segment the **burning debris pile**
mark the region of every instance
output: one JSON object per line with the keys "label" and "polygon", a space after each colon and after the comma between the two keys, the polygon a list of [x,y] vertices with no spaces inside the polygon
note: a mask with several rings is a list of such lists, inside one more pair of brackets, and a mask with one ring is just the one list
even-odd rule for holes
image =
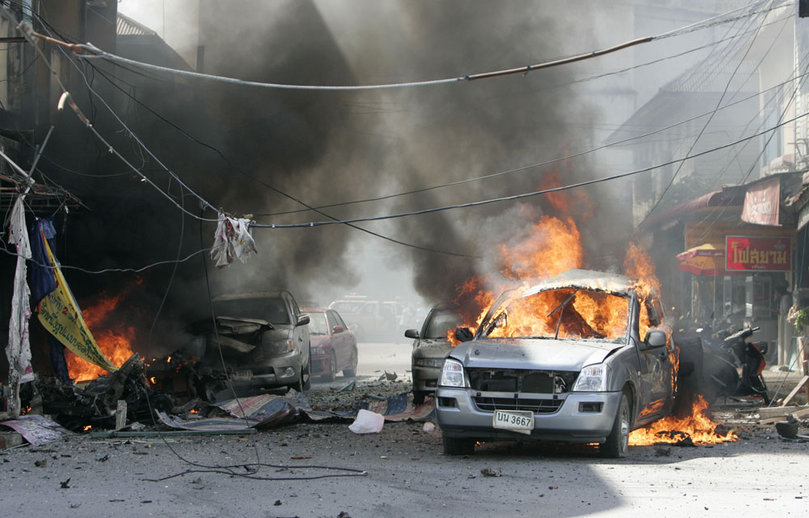
{"label": "burning debris pile", "polygon": [[[132,355],[115,373],[96,378],[84,386],[63,383],[53,378],[40,378],[35,383],[35,395],[32,401],[34,407],[38,405],[37,399],[41,398],[42,412],[52,417],[71,431],[83,431],[91,427],[116,428],[116,415],[120,408],[126,412],[126,421],[151,422],[154,410],[169,411],[173,408],[172,398],[164,394],[158,393],[149,388],[143,375],[144,365],[137,355]],[[126,405],[119,405],[119,401],[124,401]]]}

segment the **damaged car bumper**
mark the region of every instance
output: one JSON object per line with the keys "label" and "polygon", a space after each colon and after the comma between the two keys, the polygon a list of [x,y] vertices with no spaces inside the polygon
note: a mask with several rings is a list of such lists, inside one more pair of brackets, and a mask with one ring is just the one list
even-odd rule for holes
{"label": "damaged car bumper", "polygon": [[[484,439],[524,439],[528,437],[539,440],[554,440],[570,442],[603,442],[610,432],[621,400],[621,392],[572,392],[560,395],[550,394],[521,394],[515,401],[513,393],[482,392],[468,389],[439,387],[436,393],[437,416],[443,434],[449,437]],[[527,410],[533,408],[534,425],[529,435],[493,427],[494,409],[509,410]]]}
{"label": "damaged car bumper", "polygon": [[412,367],[413,391],[434,392],[437,386],[437,382],[441,372],[441,368],[445,359],[443,358],[415,358],[412,363]]}
{"label": "damaged car bumper", "polygon": [[264,360],[261,366],[233,371],[230,376],[233,383],[238,386],[255,387],[269,387],[289,384],[299,381],[300,374],[297,366],[301,364],[300,354],[296,352],[291,353]]}

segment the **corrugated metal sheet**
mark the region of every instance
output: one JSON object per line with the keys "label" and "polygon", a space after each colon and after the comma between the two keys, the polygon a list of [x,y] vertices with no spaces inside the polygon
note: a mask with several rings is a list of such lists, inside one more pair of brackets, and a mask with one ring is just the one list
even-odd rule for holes
{"label": "corrugated metal sheet", "polygon": [[132,19],[118,12],[117,25],[117,30],[116,32],[118,36],[139,36],[156,35],[157,33]]}

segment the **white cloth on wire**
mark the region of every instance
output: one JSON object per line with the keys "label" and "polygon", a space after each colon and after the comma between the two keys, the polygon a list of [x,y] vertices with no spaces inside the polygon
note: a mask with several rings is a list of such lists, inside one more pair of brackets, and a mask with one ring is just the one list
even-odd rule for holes
{"label": "white cloth on wire", "polygon": [[17,260],[11,306],[11,317],[9,323],[9,337],[6,353],[9,363],[19,378],[19,384],[34,380],[31,357],[29,330],[29,322],[31,314],[30,305],[30,289],[27,283],[27,267],[26,260],[32,257],[29,239],[26,229],[23,196],[19,196],[16,201],[12,211],[9,229],[9,243],[16,245],[18,255]]}
{"label": "white cloth on wire", "polygon": [[211,256],[216,266],[220,268],[228,265],[237,259],[244,263],[252,255],[257,253],[256,246],[249,229],[250,220],[246,218],[231,218],[220,212],[218,216],[218,223],[211,252]]}

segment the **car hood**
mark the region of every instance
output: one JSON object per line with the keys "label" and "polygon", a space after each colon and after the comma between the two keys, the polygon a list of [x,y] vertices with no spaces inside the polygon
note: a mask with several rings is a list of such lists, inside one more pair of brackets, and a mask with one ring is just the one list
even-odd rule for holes
{"label": "car hood", "polygon": [[540,370],[579,371],[585,366],[602,362],[612,352],[623,347],[623,344],[610,342],[597,342],[573,340],[535,339],[481,339],[462,343],[451,352],[450,356],[461,361],[465,367],[478,368],[525,369]]}
{"label": "car hood", "polygon": [[451,344],[448,341],[439,339],[437,340],[426,339],[415,342],[412,356],[419,358],[433,358],[444,359],[452,348]]}

